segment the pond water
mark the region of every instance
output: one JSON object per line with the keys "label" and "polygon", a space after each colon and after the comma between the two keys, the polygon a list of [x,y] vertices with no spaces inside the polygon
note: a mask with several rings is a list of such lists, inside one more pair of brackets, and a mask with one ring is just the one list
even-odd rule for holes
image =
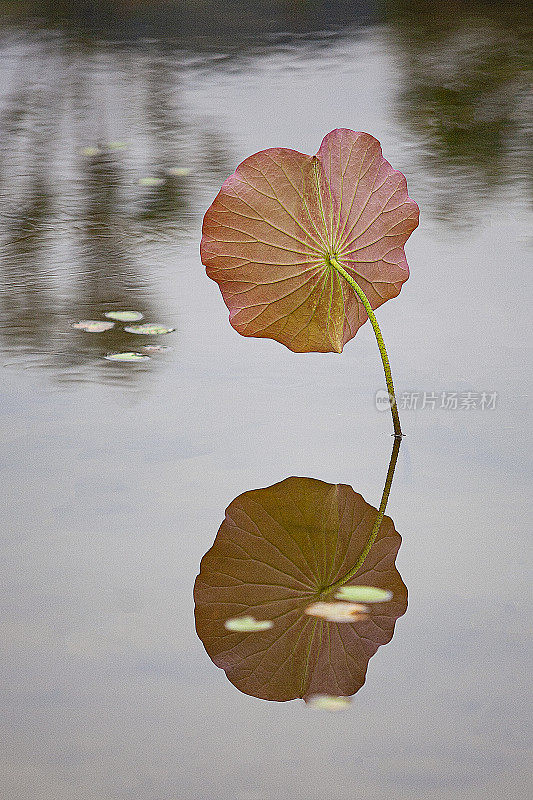
{"label": "pond water", "polygon": [[[2,532],[1,536],[2,780],[8,800],[315,800],[360,797],[375,800],[525,800],[532,795],[528,775],[527,549],[531,516],[526,501],[530,463],[526,294],[532,283],[526,237],[531,186],[528,152],[528,32],[524,5],[469,3],[447,10],[440,5],[402,3],[287,3],[258,4],[99,3],[1,3],[0,72],[0,288]],[[238,691],[211,661],[195,632],[192,591],[202,555],[211,547],[227,506],[239,494],[297,476],[350,485],[372,505],[378,505],[392,444],[390,417],[375,405],[384,380],[371,328],[366,324],[342,354],[294,354],[275,341],[240,337],[231,327],[217,285],[207,278],[198,253],[203,215],[223,181],[247,155],[274,145],[315,153],[325,133],[338,126],[367,131],[379,138],[386,158],[407,176],[410,194],[421,207],[420,225],[405,247],[412,273],[400,296],[377,311],[392,363],[405,433],[388,510],[403,541],[395,563],[409,591],[409,607],[396,623],[395,637],[370,660],[366,682],[348,707],[331,714],[301,702],[266,702]],[[105,321],[109,311],[136,311],[144,317],[96,333],[72,326],[80,321]],[[175,329],[165,334],[137,334],[123,328],[145,323]],[[135,362],[119,363],[104,357],[122,351],[142,354]]]}

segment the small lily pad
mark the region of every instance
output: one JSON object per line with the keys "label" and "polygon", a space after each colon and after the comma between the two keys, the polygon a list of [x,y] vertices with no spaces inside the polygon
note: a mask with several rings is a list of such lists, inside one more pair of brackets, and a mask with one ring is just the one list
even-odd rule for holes
{"label": "small lily pad", "polygon": [[330,622],[336,622],[341,623],[343,622],[352,623],[366,618],[368,610],[367,607],[358,603],[344,602],[317,602],[312,604],[305,609],[305,613],[309,615],[318,617]]}
{"label": "small lily pad", "polygon": [[149,187],[155,187],[163,185],[165,181],[164,178],[156,177],[147,177],[149,176],[139,179],[139,185]]}
{"label": "small lily pad", "polygon": [[155,344],[153,345],[147,345],[142,347],[143,352],[161,352],[171,350],[173,349],[169,346],[164,346]]}
{"label": "small lily pad", "polygon": [[123,149],[127,147],[127,145],[125,142],[117,141],[111,141],[106,144],[107,149],[116,150]]}
{"label": "small lily pad", "polygon": [[94,157],[101,154],[101,149],[95,146],[89,146],[80,150],[80,153],[85,156],[90,157]]}
{"label": "small lily pad", "polygon": [[84,320],[70,324],[71,327],[93,333],[97,333],[102,332],[109,330],[114,327],[114,322],[108,322],[96,320]]}
{"label": "small lily pad", "polygon": [[134,322],[143,319],[143,314],[139,312],[135,311],[109,311],[104,314],[107,318],[112,319],[123,322]]}
{"label": "small lily pad", "polygon": [[372,586],[366,586],[362,585],[350,586],[345,585],[339,588],[335,596],[339,600],[365,603],[384,602],[388,601],[392,598],[393,594],[388,590]]}
{"label": "small lily pad", "polygon": [[168,168],[167,173],[170,175],[176,177],[185,177],[189,175],[191,171],[189,168],[179,167]]}
{"label": "small lily pad", "polygon": [[260,621],[251,616],[244,616],[242,617],[231,618],[225,621],[224,626],[227,630],[241,632],[251,632],[267,630],[273,627],[273,621],[265,620]]}
{"label": "small lily pad", "polygon": [[167,334],[175,330],[175,328],[165,326],[157,324],[142,324],[140,325],[125,326],[124,330],[129,333],[147,335],[158,335]]}
{"label": "small lily pad", "polygon": [[110,353],[103,357],[107,360],[117,362],[133,362],[150,359],[148,355],[136,352],[119,352],[117,353]]}
{"label": "small lily pad", "polygon": [[350,706],[351,700],[349,697],[341,696],[319,695],[315,695],[306,700],[306,704],[314,708],[335,711],[342,710]]}

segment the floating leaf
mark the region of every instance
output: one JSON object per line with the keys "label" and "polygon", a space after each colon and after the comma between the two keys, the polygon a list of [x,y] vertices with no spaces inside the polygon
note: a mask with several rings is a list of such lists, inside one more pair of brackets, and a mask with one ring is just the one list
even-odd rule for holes
{"label": "floating leaf", "polygon": [[[382,605],[375,603],[356,621],[337,623],[310,615],[306,611],[313,603],[324,602],[335,605],[333,584],[344,578],[356,563],[368,539],[377,511],[349,486],[328,484],[314,479],[292,477],[270,487],[243,493],[231,503],[211,549],[204,555],[194,589],[197,632],[214,664],[225,670],[230,681],[243,692],[269,700],[287,700],[319,694],[345,696],[355,693],[364,683],[368,662],[379,646],[391,640],[396,619],[406,611],[407,591],[394,564],[401,539],[389,517],[384,518],[375,542],[362,566],[351,580],[355,584],[376,587],[392,593],[392,600]],[[244,616],[273,621],[270,629],[252,634],[227,630],[226,620]]]}
{"label": "floating leaf", "polygon": [[331,622],[351,622],[363,619],[368,611],[367,607],[359,603],[343,602],[317,602],[312,604],[305,609],[305,613],[309,615],[324,619]]}
{"label": "floating leaf", "polygon": [[141,348],[144,352],[160,352],[172,350],[172,347],[168,346],[165,346],[153,344],[151,345],[146,345]]}
{"label": "floating leaf", "polygon": [[101,154],[101,149],[97,147],[93,146],[87,146],[89,147],[82,148],[80,152],[83,155],[87,157],[94,157]]}
{"label": "floating leaf", "polygon": [[143,319],[143,314],[139,312],[135,311],[110,311],[105,313],[105,317],[112,319],[123,322],[134,322]]}
{"label": "floating leaf", "polygon": [[107,143],[107,148],[111,150],[118,150],[123,149],[127,147],[127,143],[119,141],[112,141]]}
{"label": "floating leaf", "polygon": [[71,327],[83,330],[87,332],[97,333],[102,332],[109,330],[114,327],[114,322],[108,322],[96,320],[83,320],[71,324]]}
{"label": "floating leaf", "polygon": [[189,168],[179,167],[168,168],[167,173],[174,177],[185,177],[189,175],[191,171]]}
{"label": "floating leaf", "polygon": [[312,707],[319,709],[335,711],[343,710],[350,706],[352,700],[348,697],[322,695],[314,695],[306,700],[306,703]]}
{"label": "floating leaf", "polygon": [[248,632],[261,631],[269,629],[273,626],[273,622],[266,620],[257,620],[251,616],[245,616],[243,617],[238,617],[229,619],[225,621],[224,626],[227,630],[234,631]]}
{"label": "floating leaf", "polygon": [[149,187],[157,187],[162,185],[166,182],[164,178],[156,177],[145,177],[140,179],[139,180],[139,185]]}
{"label": "floating leaf", "polygon": [[297,352],[339,352],[368,318],[363,306],[346,280],[333,267],[330,260],[333,256],[362,288],[373,309],[400,293],[401,285],[409,277],[404,244],[418,224],[418,205],[408,197],[405,177],[383,158],[379,142],[368,134],[339,128],[326,135],[316,156],[310,156],[285,148],[271,148],[248,157],[226,181],[204,217],[201,256],[209,277],[218,282],[230,315],[230,323],[241,335],[273,338]]}
{"label": "floating leaf", "polygon": [[124,331],[134,334],[151,335],[158,335],[167,334],[175,330],[174,328],[156,324],[143,324],[139,325],[125,326]]}
{"label": "floating leaf", "polygon": [[133,362],[150,359],[148,355],[136,352],[119,352],[117,353],[110,353],[103,357],[107,360],[117,362]]}
{"label": "floating leaf", "polygon": [[341,600],[352,601],[356,603],[364,603],[387,602],[392,598],[391,592],[374,586],[345,585],[340,587],[335,597]]}

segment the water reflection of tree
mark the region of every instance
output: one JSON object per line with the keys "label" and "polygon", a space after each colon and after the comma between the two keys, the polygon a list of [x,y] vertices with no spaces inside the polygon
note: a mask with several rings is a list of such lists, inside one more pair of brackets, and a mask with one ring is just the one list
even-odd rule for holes
{"label": "water reflection of tree", "polygon": [[[147,247],[190,234],[197,221],[191,206],[198,185],[203,185],[212,167],[201,162],[209,152],[211,133],[208,125],[198,126],[183,110],[179,92],[179,63],[154,51],[135,53],[95,46],[84,47],[45,37],[31,37],[29,49],[22,46],[18,62],[21,68],[11,70],[7,95],[0,108],[0,192],[3,209],[0,216],[2,287],[0,298],[4,321],[1,332],[6,349],[34,365],[49,367],[57,377],[112,376],[126,371],[100,360],[107,350],[137,349],[140,338],[123,332],[121,325],[103,334],[83,334],[68,327],[73,319],[99,319],[108,308],[137,308],[153,321],[163,321],[145,270]],[[113,138],[129,140],[127,149],[113,145]],[[155,177],[154,185],[139,185],[139,178]],[[219,149],[219,140],[214,135],[212,148]],[[226,160],[225,173],[232,171]]]}
{"label": "water reflection of tree", "polygon": [[514,182],[524,184],[531,181],[531,164],[527,147],[527,101],[531,77],[530,29],[527,24],[527,9],[523,5],[468,3],[448,5],[431,1],[416,4],[398,0],[387,3],[391,46],[399,55],[403,88],[400,100],[400,119],[423,138],[423,149],[432,172],[438,176],[440,187],[436,187],[442,216],[463,220],[473,205],[479,205],[479,199],[490,196],[497,187]]}
{"label": "water reflection of tree", "polygon": [[50,224],[54,214],[54,199],[50,169],[51,154],[45,145],[56,135],[56,120],[44,112],[45,107],[53,104],[53,92],[32,86],[28,71],[24,70],[20,76],[11,97],[6,104],[0,123],[1,135],[0,187],[4,199],[3,204],[4,229],[1,248],[3,277],[0,298],[4,336],[11,350],[11,343],[31,359],[46,351],[54,340],[58,321],[54,287],[49,268]]}
{"label": "water reflection of tree", "polygon": [[370,0],[263,0],[259,3],[247,0],[142,0],[0,0],[0,12],[15,18],[32,16],[45,21],[47,25],[78,31],[82,29],[89,34],[103,34],[114,40],[132,40],[143,36],[151,38],[172,38],[199,52],[231,50],[237,55],[249,46],[254,48],[272,45],[272,36],[300,35],[320,31],[332,32],[350,25],[366,22],[377,14],[376,4]]}

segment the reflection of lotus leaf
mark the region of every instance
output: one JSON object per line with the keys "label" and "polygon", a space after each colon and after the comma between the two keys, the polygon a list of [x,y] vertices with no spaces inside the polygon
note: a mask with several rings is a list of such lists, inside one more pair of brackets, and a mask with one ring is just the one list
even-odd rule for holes
{"label": "reflection of lotus leaf", "polygon": [[[224,669],[230,681],[243,692],[266,699],[283,701],[312,695],[345,696],[355,693],[364,683],[368,662],[379,646],[391,640],[396,619],[406,611],[408,594],[394,563],[401,539],[389,517],[384,518],[375,542],[362,566],[351,579],[354,585],[381,589],[390,600],[372,603],[356,621],[331,622],[305,613],[312,603],[326,602],[337,607],[334,597],[338,584],[356,563],[369,537],[377,512],[347,485],[332,485],[315,479],[293,477],[267,488],[245,492],[231,503],[212,547],[203,557],[194,590],[197,632],[214,664]],[[227,620],[246,616],[273,622],[271,629],[251,633],[227,629]]]}
{"label": "reflection of lotus leaf", "polygon": [[226,181],[204,217],[201,256],[209,277],[217,281],[230,312],[230,323],[241,335],[273,338],[296,352],[339,352],[369,317],[349,284],[334,267],[330,259],[335,258],[366,295],[373,309],[398,294],[409,273],[404,250],[405,242],[418,224],[418,205],[408,197],[405,177],[383,158],[379,142],[371,135],[340,128],[326,135],[315,157],[284,148],[272,148],[248,157]]}

